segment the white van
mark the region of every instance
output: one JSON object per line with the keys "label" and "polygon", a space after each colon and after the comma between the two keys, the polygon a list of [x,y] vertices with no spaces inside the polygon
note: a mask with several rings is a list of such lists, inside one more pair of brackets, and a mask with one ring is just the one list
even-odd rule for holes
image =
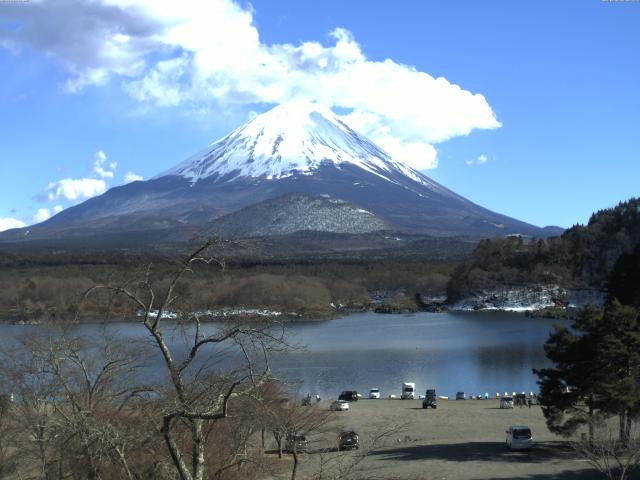
{"label": "white van", "polygon": [[414,399],[415,397],[415,383],[411,382],[405,382],[402,384],[402,388],[401,399]]}

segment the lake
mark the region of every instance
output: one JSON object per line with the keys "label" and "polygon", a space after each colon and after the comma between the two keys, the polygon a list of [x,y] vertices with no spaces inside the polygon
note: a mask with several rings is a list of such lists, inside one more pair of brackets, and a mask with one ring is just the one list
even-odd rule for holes
{"label": "lake", "polygon": [[[287,381],[300,394],[318,394],[324,398],[335,398],[341,390],[354,389],[366,395],[371,387],[379,387],[383,397],[392,394],[399,395],[402,382],[415,382],[417,392],[423,394],[426,388],[436,388],[439,395],[454,395],[458,390],[471,394],[522,391],[537,391],[536,378],[530,370],[550,365],[544,354],[543,345],[556,320],[528,318],[521,314],[497,312],[382,314],[367,312],[350,315],[336,320],[292,323],[286,328],[289,340],[305,348],[282,355],[277,355],[271,360],[275,375]],[[121,337],[131,341],[145,337],[145,331],[138,323],[112,325],[107,328],[113,338]],[[0,335],[5,338],[11,335],[47,327],[8,325],[0,325]],[[74,333],[89,334],[103,328],[99,325],[80,325],[71,328]],[[172,338],[175,347],[181,343],[180,336]]]}
{"label": "lake", "polygon": [[369,313],[356,314],[337,320],[312,324],[299,324],[292,328],[292,336],[302,344],[309,345],[307,352],[296,352],[275,360],[274,368],[285,377],[302,381],[301,391],[333,397],[342,389],[354,389],[366,394],[371,387],[380,387],[383,397],[391,393],[399,395],[403,381],[415,382],[417,391],[423,393],[426,388],[436,388],[438,394],[450,396],[461,390],[469,394],[523,391],[537,391],[536,378],[530,370],[550,365],[544,354],[543,346],[556,320],[527,318],[523,314],[466,312],[462,313],[419,313],[407,315],[389,315]]}

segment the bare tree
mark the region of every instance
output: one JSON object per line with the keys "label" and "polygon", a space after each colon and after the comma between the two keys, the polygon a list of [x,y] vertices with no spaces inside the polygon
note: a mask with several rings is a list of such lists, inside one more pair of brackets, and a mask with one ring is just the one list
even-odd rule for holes
{"label": "bare tree", "polygon": [[584,434],[581,440],[572,442],[572,446],[579,456],[585,459],[605,478],[609,480],[627,480],[640,464],[640,436],[635,424],[631,425],[626,442],[619,439],[617,429],[603,420],[596,419],[593,426],[589,429],[593,432],[593,438],[589,439]]}
{"label": "bare tree", "polygon": [[305,451],[308,447],[308,436],[323,432],[326,427],[331,414],[327,411],[321,409],[315,405],[303,405],[298,401],[281,401],[276,400],[263,405],[263,417],[268,427],[272,432],[278,446],[279,458],[282,458],[284,441],[287,452],[293,455],[293,463],[291,475],[291,480],[296,480],[300,459],[300,439],[304,437]]}
{"label": "bare tree", "polygon": [[14,434],[10,420],[13,412],[11,412],[11,394],[2,394],[0,397],[0,478],[3,478],[13,471],[16,467],[16,461],[15,454],[12,450],[12,446],[9,440]]}
{"label": "bare tree", "polygon": [[34,334],[15,339],[2,353],[2,379],[13,395],[12,409],[15,431],[13,443],[30,461],[22,462],[29,476],[39,478],[63,477],[67,472],[84,471],[87,478],[100,478],[105,471],[112,471],[120,478],[134,479],[134,475],[129,466],[128,451],[133,439],[144,437],[139,433],[135,436],[127,435],[121,419],[130,400],[148,389],[135,385],[135,371],[139,366],[136,355],[117,344],[113,344],[104,336],[89,338],[69,337],[57,331],[52,334]]}
{"label": "bare tree", "polygon": [[[152,265],[148,266],[141,278],[118,286],[101,285],[93,287],[85,295],[85,299],[100,291],[108,291],[111,303],[124,296],[140,311],[141,322],[151,338],[154,346],[160,353],[168,378],[168,386],[161,392],[162,408],[159,429],[180,480],[203,480],[206,476],[208,434],[211,424],[231,416],[233,403],[239,398],[250,397],[259,398],[260,388],[270,376],[268,353],[284,345],[282,329],[276,331],[271,324],[246,326],[239,323],[208,329],[204,328],[201,321],[202,314],[190,310],[188,305],[180,304],[178,293],[184,276],[192,272],[195,265],[225,265],[219,258],[207,253],[223,244],[214,240],[206,243],[190,255],[167,279],[154,279]],[[170,343],[170,335],[177,322],[182,328],[182,333],[188,340],[188,347],[184,353]],[[223,368],[222,363],[230,357],[238,359],[234,367]],[[168,317],[176,318],[176,322],[167,322]]]}
{"label": "bare tree", "polygon": [[362,446],[356,452],[342,453],[334,453],[332,449],[321,453],[320,463],[315,473],[312,478],[315,480],[341,480],[365,478],[369,480],[376,478],[369,472],[363,475],[360,471],[360,467],[365,460],[375,452],[384,447],[389,439],[405,430],[407,426],[406,424],[388,426],[380,429],[377,434],[363,442]]}

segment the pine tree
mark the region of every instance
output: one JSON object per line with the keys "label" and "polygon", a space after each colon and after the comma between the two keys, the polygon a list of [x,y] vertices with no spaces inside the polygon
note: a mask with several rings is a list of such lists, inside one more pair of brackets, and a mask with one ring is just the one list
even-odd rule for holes
{"label": "pine tree", "polygon": [[542,408],[549,430],[568,436],[584,425],[589,426],[589,439],[593,438],[595,420],[615,416],[619,417],[620,426],[619,441],[628,446],[632,423],[640,417],[640,318],[636,308],[622,305],[615,300],[603,310],[590,305],[580,311],[574,324],[569,327],[557,327],[545,344],[546,356],[555,364],[553,368],[534,370],[539,378]]}
{"label": "pine tree", "polygon": [[624,254],[619,257],[615,265],[608,281],[608,302],[610,303],[615,299],[619,300],[622,304],[640,308],[640,243],[631,254]]}
{"label": "pine tree", "polygon": [[589,438],[593,438],[594,416],[601,401],[600,397],[601,391],[600,386],[604,372],[597,360],[598,340],[602,331],[602,311],[595,306],[587,306],[579,313],[575,322],[570,328],[557,326],[547,341],[544,348],[548,358],[554,363],[556,367],[537,370],[533,371],[539,378],[541,406],[549,429],[556,433],[567,436],[573,434],[580,426],[589,425]]}
{"label": "pine tree", "polygon": [[607,329],[600,342],[598,353],[599,362],[607,366],[608,374],[603,380],[601,387],[605,394],[606,401],[599,407],[605,412],[619,416],[620,426],[619,440],[628,446],[632,422],[640,416],[640,322],[638,310],[632,307],[622,305],[615,299],[607,308],[604,314],[604,319],[607,325]]}

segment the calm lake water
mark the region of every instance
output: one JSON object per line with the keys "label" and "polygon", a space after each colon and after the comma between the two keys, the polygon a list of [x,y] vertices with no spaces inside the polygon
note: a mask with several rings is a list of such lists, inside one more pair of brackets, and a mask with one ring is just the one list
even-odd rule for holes
{"label": "calm lake water", "polygon": [[[537,391],[536,378],[530,369],[549,365],[543,350],[543,345],[556,320],[532,319],[517,313],[465,313],[419,313],[406,315],[361,313],[330,321],[292,323],[286,328],[289,340],[303,348],[273,358],[272,365],[275,374],[286,381],[301,394],[319,394],[324,398],[335,398],[341,390],[354,389],[366,395],[371,387],[379,387],[383,396],[393,393],[399,395],[402,381],[415,382],[417,391],[422,394],[426,388],[436,388],[440,395],[454,395],[458,390],[470,394],[521,391]],[[139,324],[114,324],[107,328],[111,337],[122,338],[131,343],[145,338],[145,331]],[[46,328],[34,326],[0,325],[0,335],[4,338],[30,330]],[[72,333],[90,334],[103,329],[100,325],[72,326]],[[177,334],[171,341],[177,348],[183,341]],[[149,368],[162,368],[160,361]]]}

